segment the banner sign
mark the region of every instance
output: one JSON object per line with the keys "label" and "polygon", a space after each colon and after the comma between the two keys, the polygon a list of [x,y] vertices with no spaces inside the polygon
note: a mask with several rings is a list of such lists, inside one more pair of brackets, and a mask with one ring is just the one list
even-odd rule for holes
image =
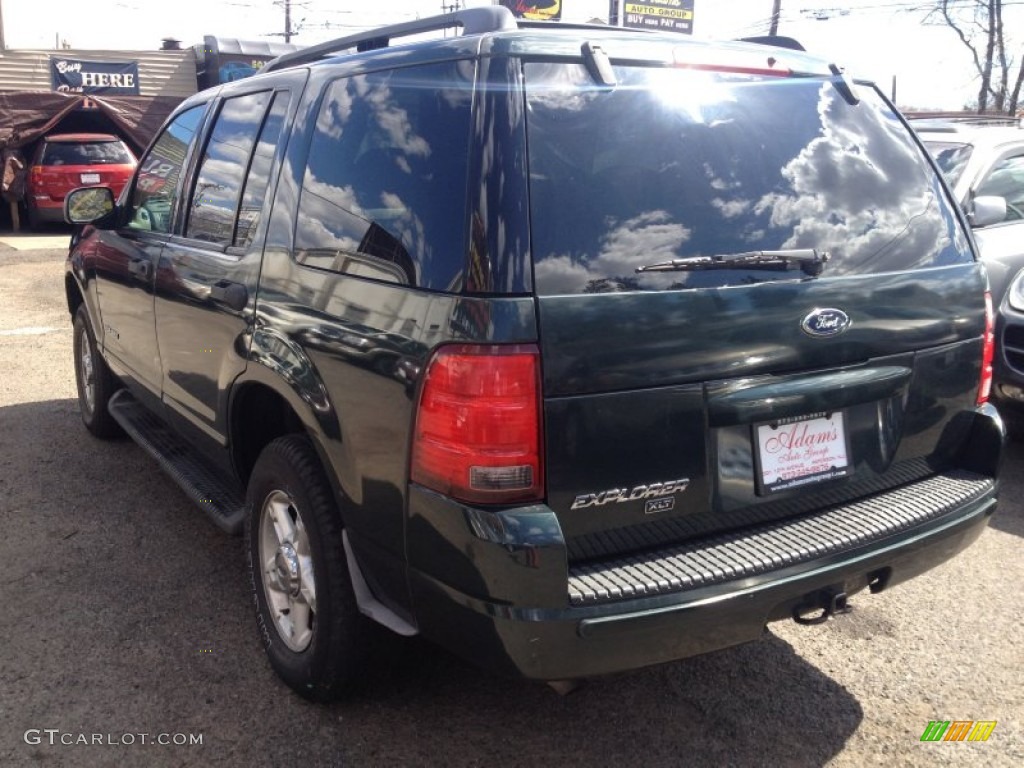
{"label": "banner sign", "polygon": [[560,21],[562,0],[500,0],[500,4],[509,9],[518,18],[538,21]]}
{"label": "banner sign", "polygon": [[88,61],[66,58],[50,57],[51,82],[53,91],[97,95],[139,95],[138,62],[106,62]]}
{"label": "banner sign", "polygon": [[[613,8],[621,3],[622,8],[623,26],[633,28],[668,31],[691,34],[693,30],[694,0],[610,0]],[[611,21],[613,25],[618,23],[618,13],[610,13]]]}

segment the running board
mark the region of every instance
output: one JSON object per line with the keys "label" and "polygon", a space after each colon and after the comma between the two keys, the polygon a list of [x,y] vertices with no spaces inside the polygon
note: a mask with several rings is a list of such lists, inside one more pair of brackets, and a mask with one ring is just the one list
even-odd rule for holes
{"label": "running board", "polygon": [[230,534],[241,533],[245,515],[244,493],[238,486],[223,479],[210,470],[202,456],[177,435],[167,424],[137,401],[127,390],[122,389],[113,396],[108,405],[109,412],[130,437],[155,459],[164,470],[219,528]]}

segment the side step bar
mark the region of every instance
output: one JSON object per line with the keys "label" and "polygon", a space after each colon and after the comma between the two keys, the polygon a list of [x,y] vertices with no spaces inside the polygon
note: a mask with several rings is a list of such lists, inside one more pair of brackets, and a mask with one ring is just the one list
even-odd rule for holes
{"label": "side step bar", "polygon": [[109,412],[130,437],[151,455],[192,500],[223,530],[231,534],[241,533],[245,514],[244,492],[235,484],[227,482],[209,470],[203,458],[158,417],[143,406],[126,390],[121,389],[111,399],[108,406]]}

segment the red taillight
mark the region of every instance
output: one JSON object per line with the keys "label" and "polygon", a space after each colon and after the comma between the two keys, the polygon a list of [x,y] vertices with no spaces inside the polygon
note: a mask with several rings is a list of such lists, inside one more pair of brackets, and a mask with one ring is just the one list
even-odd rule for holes
{"label": "red taillight", "polygon": [[504,503],[540,500],[544,494],[541,436],[539,353],[534,345],[454,345],[438,349],[426,370],[414,430],[411,466],[412,481],[462,501],[477,503]]}
{"label": "red taillight", "polygon": [[989,398],[993,379],[993,368],[995,341],[994,330],[994,314],[992,304],[991,293],[985,292],[985,328],[983,346],[983,352],[981,373],[977,397],[977,404],[981,405],[987,402]]}
{"label": "red taillight", "polygon": [[715,73],[778,77],[789,77],[793,75],[793,70],[779,59],[777,51],[769,49],[763,54],[743,54],[737,51],[729,51],[717,54],[712,51],[687,47],[675,49],[673,53],[673,65],[677,68],[711,72]]}

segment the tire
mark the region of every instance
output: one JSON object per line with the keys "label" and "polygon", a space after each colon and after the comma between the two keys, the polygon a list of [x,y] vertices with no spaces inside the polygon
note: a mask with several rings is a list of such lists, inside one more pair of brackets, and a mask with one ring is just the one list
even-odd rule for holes
{"label": "tire", "polygon": [[108,411],[109,398],[121,387],[118,382],[98,352],[93,331],[86,307],[83,303],[75,313],[73,331],[73,352],[79,407],[84,426],[95,436],[102,439],[111,439],[123,436],[124,432]]}
{"label": "tire", "polygon": [[257,614],[257,624],[270,664],[283,681],[303,697],[319,702],[339,698],[356,680],[370,646],[371,623],[359,611],[353,591],[342,539],[343,526],[328,482],[310,440],[302,435],[290,435],[272,441],[259,456],[248,484],[245,538],[251,585]]}

